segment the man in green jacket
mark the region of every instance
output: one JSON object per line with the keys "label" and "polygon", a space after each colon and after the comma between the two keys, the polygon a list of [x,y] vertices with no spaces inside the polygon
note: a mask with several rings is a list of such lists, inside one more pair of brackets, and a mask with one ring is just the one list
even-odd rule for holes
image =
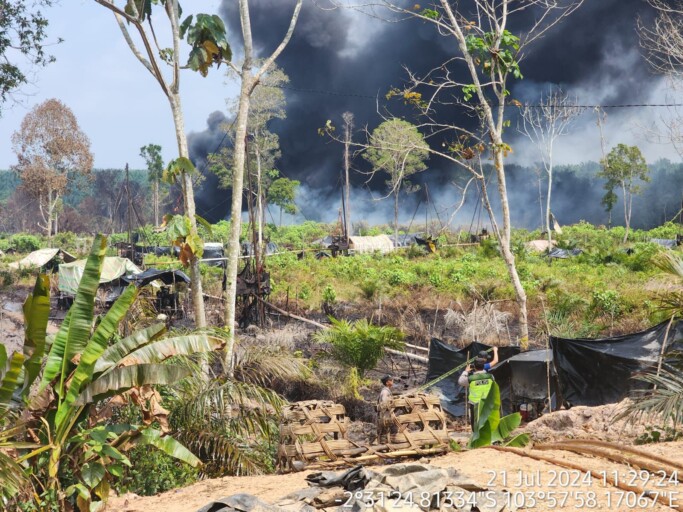
{"label": "man in green jacket", "polygon": [[477,414],[479,402],[487,396],[492,386],[494,380],[493,375],[489,374],[490,369],[498,363],[498,348],[494,346],[493,351],[494,355],[491,363],[487,362],[486,358],[481,354],[474,360],[474,372],[469,364],[458,380],[458,384],[468,390],[468,404],[471,428],[474,432],[474,426],[478,420]]}

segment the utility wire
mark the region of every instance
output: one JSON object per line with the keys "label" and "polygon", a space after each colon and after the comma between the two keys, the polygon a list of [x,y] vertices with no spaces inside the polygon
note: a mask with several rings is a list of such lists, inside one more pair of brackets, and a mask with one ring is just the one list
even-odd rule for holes
{"label": "utility wire", "polygon": [[[319,89],[302,88],[298,88],[290,86],[286,86],[262,85],[266,87],[276,88],[308,93],[332,96],[360,98],[376,101],[378,97],[366,94],[351,92],[352,93]],[[571,105],[574,107],[589,109],[602,108],[649,108],[672,107],[683,107],[683,103],[630,103],[628,104],[609,104],[605,105],[593,104],[587,104]],[[533,105],[521,105],[533,108],[547,108],[547,105],[531,104]],[[519,106],[509,102],[508,106]],[[462,106],[468,106],[463,103]]]}

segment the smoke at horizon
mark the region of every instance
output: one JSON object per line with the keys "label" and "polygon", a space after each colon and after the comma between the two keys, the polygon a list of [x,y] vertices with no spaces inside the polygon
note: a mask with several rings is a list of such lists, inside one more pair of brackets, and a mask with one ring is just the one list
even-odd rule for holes
{"label": "smoke at horizon", "polygon": [[[401,87],[407,77],[403,65],[419,73],[441,64],[449,57],[447,41],[424,23],[411,22],[390,24],[347,10],[325,11],[306,1],[291,42],[277,61],[290,78],[290,88],[286,89],[287,119],[272,122],[272,130],[279,135],[282,155],[277,164],[282,175],[303,182],[299,201],[303,216],[315,220],[336,220],[340,201],[342,146],[318,135],[317,131],[328,119],[341,126],[341,114],[346,111],[354,113],[357,139],[366,125],[371,131],[381,121],[374,98],[379,97],[380,105],[391,86]],[[636,29],[636,16],[651,17],[650,7],[640,0],[588,0],[579,10],[535,44],[521,64],[524,80],[511,82],[512,98],[533,102],[551,86],[559,86],[585,104],[610,104],[662,102],[663,80],[652,75],[639,53]],[[532,166],[539,159],[535,147],[516,131],[514,118],[508,138],[515,152],[509,159],[509,189],[515,227],[530,227],[541,223],[535,174],[521,171],[519,166]],[[661,156],[674,157],[672,149],[663,147],[661,151],[644,139],[643,128],[657,122],[660,112],[655,109],[610,109],[605,127],[605,137],[608,147],[620,142],[639,145],[651,162]],[[251,18],[257,51],[265,56],[277,45],[286,30],[295,0],[262,0],[251,5]],[[598,160],[601,156],[600,141],[595,115],[588,110],[574,125],[571,133],[559,141],[556,156],[558,165]],[[452,164],[432,157],[429,170],[416,176],[415,181],[429,189],[432,203],[442,208],[460,201],[457,189],[450,184],[468,179]],[[371,197],[385,195],[384,178],[379,176],[364,185],[368,175],[353,172],[352,183],[356,190],[351,210],[384,224],[394,218],[391,201],[374,201]],[[593,194],[587,194],[585,184],[570,180],[556,184],[553,209],[559,219],[576,217],[577,208],[586,210],[585,220],[599,217],[593,206],[603,193],[599,181]],[[223,136],[221,126],[227,116],[215,111],[209,118],[205,132],[189,134],[191,156],[199,168],[209,152],[215,151]],[[198,212],[214,220],[229,216],[230,192],[218,189],[216,177],[210,176],[197,195]],[[236,2],[223,1],[220,13],[227,22],[234,54],[241,51],[237,37],[241,32]],[[401,199],[402,219],[412,216],[424,191]],[[474,216],[477,200],[476,189],[470,186],[469,197],[458,217]],[[392,114],[409,118],[412,113],[403,105],[391,104]],[[358,156],[353,166],[366,172],[367,163]]]}

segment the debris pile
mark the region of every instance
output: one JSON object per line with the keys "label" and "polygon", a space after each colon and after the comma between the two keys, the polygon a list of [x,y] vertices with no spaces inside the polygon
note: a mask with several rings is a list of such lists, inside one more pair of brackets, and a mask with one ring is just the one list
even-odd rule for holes
{"label": "debris pile", "polygon": [[343,511],[366,511],[382,512],[391,510],[438,511],[454,510],[492,512],[504,511],[509,500],[507,493],[479,486],[452,468],[447,469],[414,463],[392,465],[379,472],[371,471],[360,465],[342,473],[328,472],[311,473],[306,479],[310,487],[290,494],[272,506],[251,495],[241,494],[223,498],[201,508],[196,512],[278,512],[282,511],[311,512],[321,509]]}

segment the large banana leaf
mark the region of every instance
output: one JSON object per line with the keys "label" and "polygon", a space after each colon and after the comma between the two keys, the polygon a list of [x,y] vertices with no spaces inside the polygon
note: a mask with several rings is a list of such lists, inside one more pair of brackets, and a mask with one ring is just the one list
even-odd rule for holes
{"label": "large banana leaf", "polygon": [[81,406],[117,393],[125,391],[131,388],[145,385],[164,384],[173,384],[192,374],[189,369],[177,366],[158,364],[144,364],[117,368],[99,377],[84,389],[73,405]]}
{"label": "large banana leaf", "polygon": [[168,338],[152,343],[132,352],[128,355],[119,361],[119,365],[126,366],[137,364],[142,364],[159,363],[170,357],[181,355],[187,355],[206,352],[211,352],[221,347],[224,342],[218,338],[209,336],[205,334],[190,335]]}
{"label": "large banana leaf", "polygon": [[[67,313],[64,320],[61,325],[59,330],[52,340],[50,352],[48,354],[39,391],[43,391],[61,371],[64,353],[64,348],[66,344],[72,312],[71,308]],[[59,388],[56,392],[60,393]]]}
{"label": "large banana leaf", "polygon": [[468,445],[471,448],[490,445],[493,440],[494,434],[500,421],[500,392],[497,383],[494,381],[490,390],[487,396],[478,403],[478,423],[476,424]]}
{"label": "large banana leaf", "polygon": [[6,349],[4,345],[0,344],[0,378],[2,378],[4,374],[6,362],[7,360],[7,354]]}
{"label": "large banana leaf", "polygon": [[167,454],[171,456],[195,467],[202,462],[183,445],[170,436],[163,436],[159,430],[146,428],[141,434],[138,444],[143,445],[150,445],[155,447]]}
{"label": "large banana leaf", "polygon": [[63,399],[64,384],[70,369],[72,358],[84,350],[90,337],[93,322],[94,304],[106,248],[106,237],[97,235],[86,263],[82,277],[72,306],[69,311],[69,321],[63,323],[53,344],[47,362],[41,387],[46,386],[55,376],[60,375],[60,383],[56,390]]}
{"label": "large banana leaf", "polygon": [[[106,237],[97,235],[86,263],[72,307],[72,316],[69,328],[69,334],[65,351],[65,361],[70,361],[76,355],[82,353],[90,338],[93,322],[95,298],[99,284],[102,267],[107,246]],[[66,367],[62,367],[62,376],[68,373]]]}
{"label": "large banana leaf", "polygon": [[95,364],[94,373],[98,374],[103,372],[118,365],[119,361],[132,351],[149,343],[165,332],[165,326],[162,322],[151,326],[145,329],[138,331],[107,348],[102,354]]}
{"label": "large banana leaf", "polygon": [[0,404],[5,404],[9,403],[14,393],[18,386],[24,360],[24,354],[19,352],[14,352],[9,360],[5,362],[5,366],[0,369],[2,372],[2,380],[0,383]]}
{"label": "large banana leaf", "polygon": [[24,396],[28,395],[31,385],[39,373],[45,349],[46,333],[50,309],[50,283],[47,275],[41,274],[37,278],[32,295],[28,296],[23,307],[25,323],[25,337],[23,350],[26,360],[24,364],[25,370],[25,377],[22,392]]}
{"label": "large banana leaf", "polygon": [[509,437],[514,430],[521,424],[522,419],[520,413],[516,412],[501,418],[496,429],[493,433],[492,442],[500,442]]}
{"label": "large banana leaf", "polygon": [[125,316],[137,295],[137,288],[131,284],[112,306],[97,327],[81,356],[79,364],[70,381],[69,388],[64,401],[57,411],[56,424],[59,425],[65,418],[67,413],[66,408],[76,400],[83,386],[91,381],[95,364],[107,347],[108,342],[117,330],[120,322]]}

